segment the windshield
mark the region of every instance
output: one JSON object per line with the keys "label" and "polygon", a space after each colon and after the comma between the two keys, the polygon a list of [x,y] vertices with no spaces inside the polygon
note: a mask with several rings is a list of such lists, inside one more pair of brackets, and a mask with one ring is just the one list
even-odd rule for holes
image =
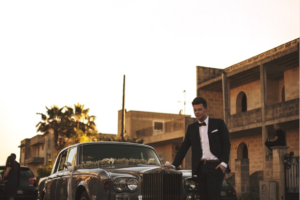
{"label": "windshield", "polygon": [[[111,159],[115,160],[120,159],[134,160],[133,164],[136,163],[136,164],[140,164],[139,160],[146,161],[148,162],[143,164],[160,165],[160,162],[154,150],[149,148],[138,146],[130,145],[108,144],[96,144],[94,145],[85,145],[80,148],[81,149],[80,158],[80,163],[83,164],[87,164],[93,162],[95,162],[107,159]],[[118,163],[116,161],[114,165]]]}

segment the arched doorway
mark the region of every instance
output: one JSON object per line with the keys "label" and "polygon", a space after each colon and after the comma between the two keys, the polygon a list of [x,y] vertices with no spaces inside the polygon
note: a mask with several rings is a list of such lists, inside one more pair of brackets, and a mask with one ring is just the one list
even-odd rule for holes
{"label": "arched doorway", "polygon": [[236,102],[236,112],[238,113],[242,112],[246,112],[247,110],[247,97],[245,93],[244,92],[240,92],[237,97]]}
{"label": "arched doorway", "polygon": [[248,159],[248,150],[247,146],[244,142],[242,143],[238,146],[237,155],[237,159]]}

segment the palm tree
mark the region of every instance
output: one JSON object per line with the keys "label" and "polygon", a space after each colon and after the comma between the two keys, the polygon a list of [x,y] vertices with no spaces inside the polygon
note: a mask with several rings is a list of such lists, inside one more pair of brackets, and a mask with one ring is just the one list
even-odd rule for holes
{"label": "palm tree", "polygon": [[[55,133],[54,134],[55,146],[57,150],[63,148],[69,138],[78,137],[78,131],[80,131],[87,137],[93,137],[97,131],[96,132],[95,116],[88,116],[89,109],[83,109],[85,105],[80,105],[79,103],[76,105],[74,105],[74,109],[68,106],[64,106],[60,108],[56,106],[52,106],[50,110],[47,106],[47,115],[40,113],[36,113],[41,116],[41,121],[36,125],[37,129],[37,132],[42,132],[45,136],[51,132]],[[80,141],[81,140],[76,140],[73,142]]]}

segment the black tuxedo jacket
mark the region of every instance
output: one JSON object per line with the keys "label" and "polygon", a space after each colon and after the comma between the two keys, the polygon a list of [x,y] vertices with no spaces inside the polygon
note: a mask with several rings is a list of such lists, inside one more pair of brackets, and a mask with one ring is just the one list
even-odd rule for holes
{"label": "black tuxedo jacket", "polygon": [[[221,164],[222,161],[228,165],[231,144],[230,143],[228,130],[223,120],[221,119],[217,119],[209,118],[208,129],[208,134],[210,149],[211,153],[219,159]],[[192,175],[194,176],[198,167],[200,161],[202,157],[202,149],[200,139],[198,120],[188,126],[186,134],[183,142],[172,164],[176,167],[180,165],[186,154],[191,145],[192,148]],[[229,167],[227,167],[226,172],[229,173],[230,171]]]}

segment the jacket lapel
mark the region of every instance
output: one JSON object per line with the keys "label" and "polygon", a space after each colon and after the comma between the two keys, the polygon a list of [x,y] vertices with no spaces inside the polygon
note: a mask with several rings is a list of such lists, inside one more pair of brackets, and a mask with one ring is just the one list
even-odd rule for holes
{"label": "jacket lapel", "polygon": [[198,123],[199,122],[195,123],[194,130],[193,132],[196,133],[192,135],[194,135],[195,142],[196,141],[199,145],[201,149],[200,135]]}

